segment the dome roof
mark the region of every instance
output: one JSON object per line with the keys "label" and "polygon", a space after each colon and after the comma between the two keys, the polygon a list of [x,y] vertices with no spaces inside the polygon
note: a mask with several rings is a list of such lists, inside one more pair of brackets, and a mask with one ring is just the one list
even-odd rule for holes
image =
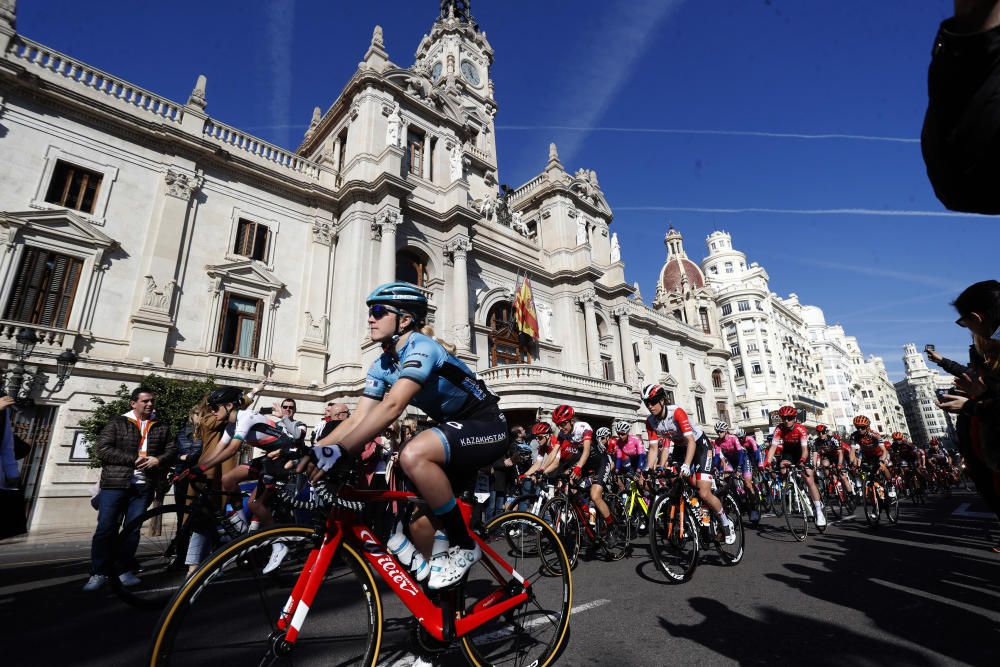
{"label": "dome roof", "polygon": [[697,289],[705,286],[705,280],[700,268],[692,261],[685,257],[672,256],[667,262],[661,274],[661,283],[666,292],[677,292],[681,291],[682,276],[686,275],[689,289]]}

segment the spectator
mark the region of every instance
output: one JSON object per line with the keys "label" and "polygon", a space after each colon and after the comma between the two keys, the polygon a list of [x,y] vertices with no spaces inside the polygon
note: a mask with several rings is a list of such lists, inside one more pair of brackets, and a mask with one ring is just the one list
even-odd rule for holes
{"label": "spectator", "polygon": [[14,434],[12,413],[15,399],[0,391],[0,538],[22,534],[27,531],[23,491],[20,488],[20,478]]}
{"label": "spectator", "polygon": [[[176,437],[176,444],[178,461],[177,472],[184,467],[196,464],[202,452],[202,443],[197,434],[202,414],[206,406],[205,400],[203,399],[189,411],[188,422],[178,433]],[[187,480],[180,480],[174,486],[175,502],[182,505],[187,504],[189,484]]]}
{"label": "spectator", "polygon": [[[387,490],[386,472],[388,463],[394,452],[398,450],[400,423],[395,423],[386,428],[382,436],[377,437],[366,445],[360,457],[362,468],[362,488],[380,491]],[[380,539],[388,539],[390,524],[387,509],[388,503],[367,503],[366,508],[366,519]]]}
{"label": "spectator", "polygon": [[922,150],[929,178],[939,200],[948,208],[959,211],[993,214],[1000,214],[1000,190],[995,186],[1000,178],[1000,43],[1000,3],[996,0],[954,0],[954,16],[941,24],[934,43],[932,60],[928,75],[928,104],[921,137]]}
{"label": "spectator", "polygon": [[329,401],[324,408],[324,416],[314,429],[312,437],[312,444],[315,444],[331,433],[342,422],[350,417],[350,410],[346,404]]}
{"label": "spectator", "polygon": [[[930,358],[958,376],[956,380],[957,392],[943,396],[939,404],[943,409],[959,414],[957,429],[961,454],[966,460],[967,472],[976,484],[977,489],[992,510],[1000,518],[1000,423],[1000,339],[1000,282],[991,280],[977,283],[965,289],[953,303],[960,316],[956,323],[969,330],[973,338],[973,344],[970,348],[970,363],[968,368],[927,351]],[[1000,551],[1000,543],[993,550]]]}
{"label": "spectator", "polygon": [[307,428],[305,423],[295,419],[295,415],[297,411],[297,405],[294,399],[287,398],[275,403],[273,413],[280,426],[299,443],[304,443]]}
{"label": "spectator", "polygon": [[134,586],[140,582],[134,571],[137,567],[134,557],[140,537],[137,530],[125,537],[118,553],[112,553],[119,526],[134,519],[147,509],[159,484],[176,455],[176,445],[169,435],[167,424],[158,420],[154,410],[155,394],[148,388],[138,387],[131,394],[130,411],[111,420],[100,434],[95,449],[102,466],[100,486],[98,524],[92,541],[91,562],[91,576],[84,588],[85,592],[99,590],[106,582],[108,577],[117,574],[124,586]]}

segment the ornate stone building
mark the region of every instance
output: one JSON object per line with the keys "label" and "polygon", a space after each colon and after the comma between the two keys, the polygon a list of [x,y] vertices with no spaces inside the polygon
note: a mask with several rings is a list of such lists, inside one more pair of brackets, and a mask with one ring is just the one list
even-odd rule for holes
{"label": "ornate stone building", "polygon": [[928,366],[915,344],[909,343],[903,346],[903,359],[906,378],[895,383],[895,388],[899,401],[903,408],[908,429],[913,441],[921,447],[925,447],[931,438],[939,438],[946,447],[957,447],[957,437],[955,433],[955,421],[953,416],[937,407],[935,391],[939,389],[947,389],[953,386],[953,379]]}
{"label": "ornate stone building", "polygon": [[[297,398],[302,419],[318,414],[324,401],[359,396],[365,368],[380,351],[366,336],[364,297],[376,284],[399,278],[419,284],[429,296],[432,325],[497,391],[512,423],[527,423],[565,401],[594,423],[639,416],[638,388],[644,381],[661,380],[703,425],[732,410],[728,384],[712,381],[728,363],[713,315],[706,327],[692,310],[684,320],[646,306],[626,281],[612,213],[593,169],[566,170],[552,145],[542,173],[516,189],[501,189],[493,121],[498,107],[491,78],[494,50],[463,2],[445,2],[409,65],[394,64],[378,26],[356,72],[327,110],[317,109],[298,150],[280,148],[209,116],[210,84],[200,76],[186,104],[174,102],[16,33],[13,0],[0,0],[0,240],[0,368],[12,361],[17,333],[32,328],[42,339],[25,363],[33,381],[20,387],[36,406],[19,414],[18,428],[34,445],[24,470],[33,529],[91,523],[95,516],[84,499],[97,474],[88,464],[77,425],[99,398],[152,372],[182,380],[212,375],[220,382],[249,386],[265,373],[273,374],[265,396]],[[540,341],[525,340],[512,326],[513,290],[518,273],[531,275],[541,327]],[[56,391],[56,356],[66,348],[80,356],[72,378]]]}

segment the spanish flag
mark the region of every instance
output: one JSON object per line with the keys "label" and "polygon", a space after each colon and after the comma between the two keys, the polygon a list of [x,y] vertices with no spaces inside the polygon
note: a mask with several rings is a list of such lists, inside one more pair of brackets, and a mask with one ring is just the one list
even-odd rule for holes
{"label": "spanish flag", "polygon": [[540,337],[538,322],[529,278],[525,275],[521,279],[515,290],[514,315],[518,330],[536,340]]}

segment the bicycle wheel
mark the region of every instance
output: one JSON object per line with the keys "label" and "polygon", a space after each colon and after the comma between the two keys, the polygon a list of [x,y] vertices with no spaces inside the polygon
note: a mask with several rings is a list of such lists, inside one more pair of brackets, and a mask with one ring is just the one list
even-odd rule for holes
{"label": "bicycle wheel", "polygon": [[699,540],[698,525],[689,512],[681,512],[681,504],[673,500],[670,493],[663,493],[655,499],[650,509],[649,525],[651,554],[658,569],[673,583],[682,583],[691,579],[697,567],[699,554]]}
{"label": "bicycle wheel", "polygon": [[[461,637],[462,648],[470,664],[480,666],[551,665],[567,640],[572,600],[572,583],[570,562],[560,538],[546,522],[529,513],[512,512],[495,517],[487,526],[487,545],[497,552],[515,572],[509,573],[503,563],[493,561],[485,551],[482,560],[473,567],[463,588],[464,600],[460,607],[465,616],[495,604],[513,591],[519,591],[522,584],[530,587],[527,601]],[[530,543],[534,551],[510,546],[509,541],[499,537],[512,522],[516,523],[526,544]]]}
{"label": "bicycle wheel", "polygon": [[[739,564],[743,558],[745,546],[745,536],[743,520],[737,503],[732,494],[727,494],[722,500],[724,510],[734,528],[735,540],[732,544],[726,544],[724,532],[716,535],[715,546],[724,564],[730,566]],[[713,527],[718,524],[718,529],[722,529],[721,525],[718,520],[713,517]]]}
{"label": "bicycle wheel", "polygon": [[[508,543],[509,549],[518,549],[529,550],[538,548],[537,543],[532,547],[531,540],[535,538],[530,533],[522,537],[520,526],[515,523],[504,523],[498,530],[502,529],[504,536]],[[484,528],[483,534],[488,536],[488,528]],[[511,511],[503,513],[506,514],[511,513]]]}
{"label": "bicycle wheel", "polygon": [[895,497],[887,496],[884,501],[883,506],[888,521],[892,524],[898,523],[899,513],[899,502],[898,491]]}
{"label": "bicycle wheel", "polygon": [[[284,644],[285,632],[276,626],[314,544],[314,531],[306,527],[286,526],[250,535],[220,548],[187,580],[165,609],[153,633],[148,661],[150,665],[216,665],[227,664],[284,665],[327,664],[375,665],[382,640],[382,607],[376,583],[361,557],[349,544],[343,544],[334,556],[311,606],[297,608],[293,622],[301,625],[298,637],[293,645]],[[289,550],[278,568],[266,576],[261,572],[278,542]]]}
{"label": "bicycle wheel", "polygon": [[829,508],[836,522],[843,518],[845,511],[843,502],[844,498],[844,493],[842,483],[837,479],[832,485],[828,484],[825,486],[824,501],[824,506]]}
{"label": "bicycle wheel", "polygon": [[552,527],[555,532],[560,538],[569,559],[570,567],[575,567],[578,562],[581,540],[581,528],[577,517],[566,497],[560,495],[549,499],[542,508],[541,515],[542,520]]}
{"label": "bicycle wheel", "polygon": [[803,503],[802,493],[789,483],[785,485],[785,489],[782,498],[782,506],[787,526],[797,541],[804,541],[808,533],[808,521]]}
{"label": "bicycle wheel", "polygon": [[122,566],[138,575],[140,583],[129,587],[123,585],[117,576],[109,577],[109,583],[119,598],[130,605],[145,609],[162,609],[186,579],[188,568],[185,563],[193,524],[200,518],[210,534],[203,555],[213,551],[218,542],[213,521],[191,507],[171,504],[150,509],[126,524],[117,535],[113,554],[129,553],[135,543],[134,558],[126,558]]}
{"label": "bicycle wheel", "polygon": [[612,525],[602,528],[605,538],[603,549],[609,561],[619,561],[628,554],[630,544],[628,532],[629,531],[624,503],[618,494],[605,493],[603,498],[608,505],[613,521]]}
{"label": "bicycle wheel", "polygon": [[866,482],[864,489],[864,511],[866,520],[869,526],[876,529],[880,520],[881,511],[878,496],[875,485],[870,482]]}
{"label": "bicycle wheel", "polygon": [[784,514],[783,493],[784,484],[779,480],[772,480],[769,485],[770,493],[770,503],[773,509],[772,510],[776,517],[780,517]]}

